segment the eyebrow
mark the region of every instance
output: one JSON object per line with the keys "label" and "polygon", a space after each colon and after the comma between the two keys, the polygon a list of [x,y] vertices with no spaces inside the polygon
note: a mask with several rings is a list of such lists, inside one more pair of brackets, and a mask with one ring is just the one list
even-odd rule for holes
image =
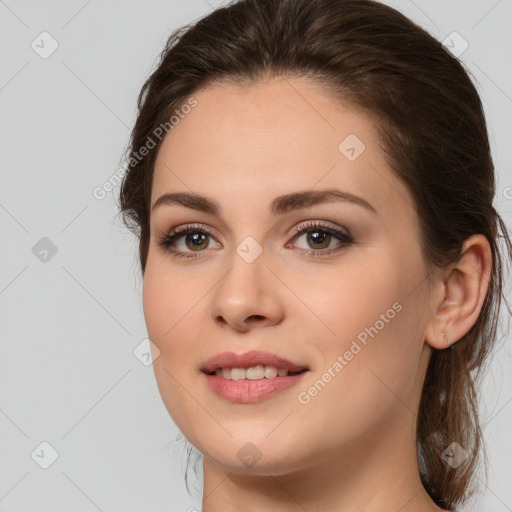
{"label": "eyebrow", "polygon": [[[282,215],[294,210],[298,210],[307,208],[320,204],[336,202],[345,202],[357,205],[364,208],[374,214],[378,214],[377,210],[368,202],[364,199],[353,194],[335,189],[325,189],[323,190],[310,190],[294,192],[277,197],[272,201],[270,211],[273,216]],[[220,216],[222,209],[218,202],[208,197],[193,193],[185,192],[179,192],[175,193],[167,193],[159,197],[152,206],[151,211],[153,212],[158,208],[165,205],[180,205],[217,216]]]}

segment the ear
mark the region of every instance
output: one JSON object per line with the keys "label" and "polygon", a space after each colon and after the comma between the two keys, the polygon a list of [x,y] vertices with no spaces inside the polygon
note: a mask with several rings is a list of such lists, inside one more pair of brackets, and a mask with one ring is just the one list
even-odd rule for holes
{"label": "ear", "polygon": [[425,340],[432,348],[444,349],[462,338],[470,329],[476,323],[486,296],[492,268],[492,254],[489,242],[484,235],[478,234],[470,237],[464,243],[459,260],[444,272],[442,272],[433,287],[434,293],[433,315],[427,327]]}

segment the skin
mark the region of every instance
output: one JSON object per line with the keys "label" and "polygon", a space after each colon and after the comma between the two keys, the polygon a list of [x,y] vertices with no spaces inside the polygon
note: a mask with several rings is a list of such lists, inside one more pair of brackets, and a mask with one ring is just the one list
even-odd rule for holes
{"label": "skin", "polygon": [[[422,488],[419,476],[415,440],[416,414],[430,353],[460,339],[476,321],[485,297],[491,264],[490,247],[482,235],[468,239],[458,265],[429,274],[420,250],[418,217],[409,191],[393,174],[376,139],[373,122],[367,115],[333,98],[305,77],[273,78],[246,86],[218,83],[193,95],[199,103],[165,138],[157,156],[151,202],[167,192],[194,192],[215,199],[223,209],[220,217],[179,205],[164,205],[151,212],[151,239],[143,285],[143,306],[149,337],[160,352],[153,365],[162,399],[177,426],[204,457],[203,511],[276,511],[423,512],[440,510]],[[252,349],[269,351],[310,368],[300,385],[253,404],[233,404],[208,390],[200,366],[210,357],[225,350],[241,353]],[[330,202],[272,217],[269,204],[277,196],[301,190],[319,190],[334,188],[362,197],[376,209],[376,214],[348,202]],[[298,401],[298,393],[312,386],[367,327],[373,326],[397,302],[402,308],[306,405]],[[158,243],[158,237],[190,222],[209,228],[212,234],[196,259],[176,258]],[[327,256],[311,257],[306,251],[328,251],[304,234],[295,237],[291,229],[305,221],[317,221],[351,233],[355,242],[345,246],[333,235],[328,248],[341,248]],[[338,149],[340,142],[353,133],[367,146],[355,161],[349,161]],[[248,235],[255,239],[263,251],[253,263],[247,263],[235,250]],[[236,453],[250,441],[262,456],[253,467],[248,467]],[[194,246],[182,235],[173,246],[194,256]]]}

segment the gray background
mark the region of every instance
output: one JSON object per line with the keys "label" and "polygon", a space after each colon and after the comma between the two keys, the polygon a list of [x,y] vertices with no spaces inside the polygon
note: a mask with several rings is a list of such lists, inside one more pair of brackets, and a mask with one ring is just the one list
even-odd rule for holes
{"label": "gray background", "polygon": [[[177,431],[161,401],[151,366],[145,366],[132,352],[147,337],[142,310],[135,239],[120,224],[113,196],[119,187],[99,201],[92,193],[117,172],[135,115],[136,97],[172,30],[203,15],[222,3],[209,0],[135,1],[30,1],[0,0],[0,166],[2,179],[0,191],[0,301],[1,325],[0,396],[0,512],[85,512],[186,511],[190,506],[200,508],[200,479],[196,497],[189,497],[184,484],[183,442],[175,442]],[[444,1],[394,0],[394,5],[442,41],[455,30],[470,44],[460,58],[474,74],[486,110],[494,159],[499,175],[496,205],[510,227],[512,216],[512,181],[510,127],[512,115],[512,0]],[[484,381],[481,410],[489,452],[489,485],[465,511],[512,512],[512,475],[510,427],[512,423],[512,362],[509,337],[501,346]],[[39,35],[46,30],[58,44],[57,50],[45,59],[40,54],[51,50],[52,39]],[[40,443],[48,442],[59,454],[48,470],[39,466],[51,462],[51,449]]]}

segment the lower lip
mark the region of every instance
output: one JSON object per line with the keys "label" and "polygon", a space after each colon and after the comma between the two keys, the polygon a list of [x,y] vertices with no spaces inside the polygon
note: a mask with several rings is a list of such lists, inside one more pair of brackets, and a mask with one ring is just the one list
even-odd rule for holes
{"label": "lower lip", "polygon": [[206,378],[209,389],[222,398],[235,403],[252,403],[262,401],[280,392],[290,388],[297,384],[307,371],[298,374],[284,377],[275,377],[271,379],[266,378],[255,380],[236,380],[226,379],[220,376],[207,374],[203,374]]}

